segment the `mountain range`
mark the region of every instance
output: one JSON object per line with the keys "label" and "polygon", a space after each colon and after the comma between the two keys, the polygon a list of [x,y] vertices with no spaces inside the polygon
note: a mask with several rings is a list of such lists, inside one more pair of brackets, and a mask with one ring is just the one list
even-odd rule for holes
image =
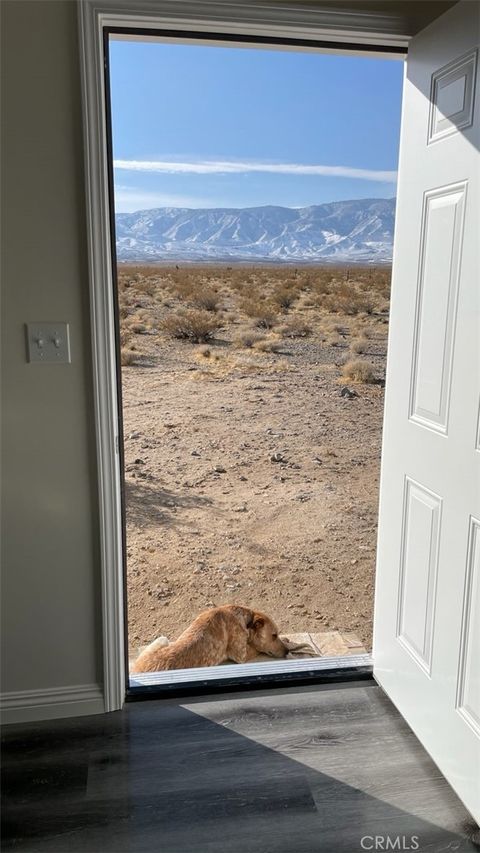
{"label": "mountain range", "polygon": [[265,206],[238,209],[232,208],[190,209],[169,207],[116,214],[116,235],[117,257],[119,261],[232,261],[385,263],[391,261],[392,255],[395,209],[395,199],[362,199],[349,201],[340,201],[300,208]]}

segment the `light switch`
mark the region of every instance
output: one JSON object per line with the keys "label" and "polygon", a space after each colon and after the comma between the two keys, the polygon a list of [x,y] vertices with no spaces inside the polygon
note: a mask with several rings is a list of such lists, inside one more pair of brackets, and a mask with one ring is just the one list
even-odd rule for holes
{"label": "light switch", "polygon": [[64,322],[36,322],[26,324],[28,356],[28,361],[32,363],[70,363],[69,324]]}

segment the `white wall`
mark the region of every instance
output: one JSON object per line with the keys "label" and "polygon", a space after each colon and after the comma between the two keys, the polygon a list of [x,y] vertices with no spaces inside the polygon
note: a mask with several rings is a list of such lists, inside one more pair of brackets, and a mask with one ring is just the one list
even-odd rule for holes
{"label": "white wall", "polygon": [[[70,0],[8,0],[2,3],[3,157],[2,222],[3,357],[2,588],[2,691],[6,697],[10,720],[54,714],[48,707],[28,711],[30,707],[54,701],[76,701],[76,711],[96,711],[104,707],[98,699],[101,676],[100,571],[90,344],[84,198],[83,157],[76,4]],[[26,362],[24,323],[30,320],[64,320],[70,323],[72,361],[70,365],[33,365]],[[68,704],[55,713],[72,711]]]}

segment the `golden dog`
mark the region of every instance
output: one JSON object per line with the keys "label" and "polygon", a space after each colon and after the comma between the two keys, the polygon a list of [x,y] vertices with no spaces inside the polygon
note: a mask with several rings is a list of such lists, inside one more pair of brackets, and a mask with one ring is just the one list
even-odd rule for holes
{"label": "golden dog", "polygon": [[226,605],[211,609],[200,614],[175,642],[165,646],[163,641],[156,640],[143,650],[131,668],[132,673],[148,672],[199,667],[214,666],[229,660],[242,664],[262,653],[277,658],[284,658],[288,651],[287,646],[280,640],[275,623],[265,614],[240,605]]}

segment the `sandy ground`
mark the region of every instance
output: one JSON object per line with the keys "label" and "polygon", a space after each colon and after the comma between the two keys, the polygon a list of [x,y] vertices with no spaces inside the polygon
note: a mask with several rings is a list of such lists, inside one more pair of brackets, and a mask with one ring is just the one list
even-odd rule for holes
{"label": "sandy ground", "polygon": [[[378,380],[372,384],[355,384],[341,379],[341,366],[348,354],[358,317],[336,316],[339,332],[330,343],[320,332],[329,316],[314,306],[301,308],[301,300],[296,310],[308,315],[314,330],[308,337],[282,339],[277,353],[267,353],[233,348],[233,333],[245,320],[237,316],[219,330],[207,349],[186,341],[169,339],[158,327],[159,312],[172,309],[172,301],[155,309],[152,326],[135,335],[136,362],[122,369],[124,425],[129,644],[133,649],[163,633],[173,640],[199,612],[210,606],[236,602],[262,609],[276,619],[281,631],[346,630],[356,632],[368,649],[371,641],[380,448],[387,327],[385,311],[360,318],[369,334],[367,351],[356,358],[368,359]],[[134,307],[149,311],[149,297],[142,296]],[[341,396],[345,385],[357,396]]]}

